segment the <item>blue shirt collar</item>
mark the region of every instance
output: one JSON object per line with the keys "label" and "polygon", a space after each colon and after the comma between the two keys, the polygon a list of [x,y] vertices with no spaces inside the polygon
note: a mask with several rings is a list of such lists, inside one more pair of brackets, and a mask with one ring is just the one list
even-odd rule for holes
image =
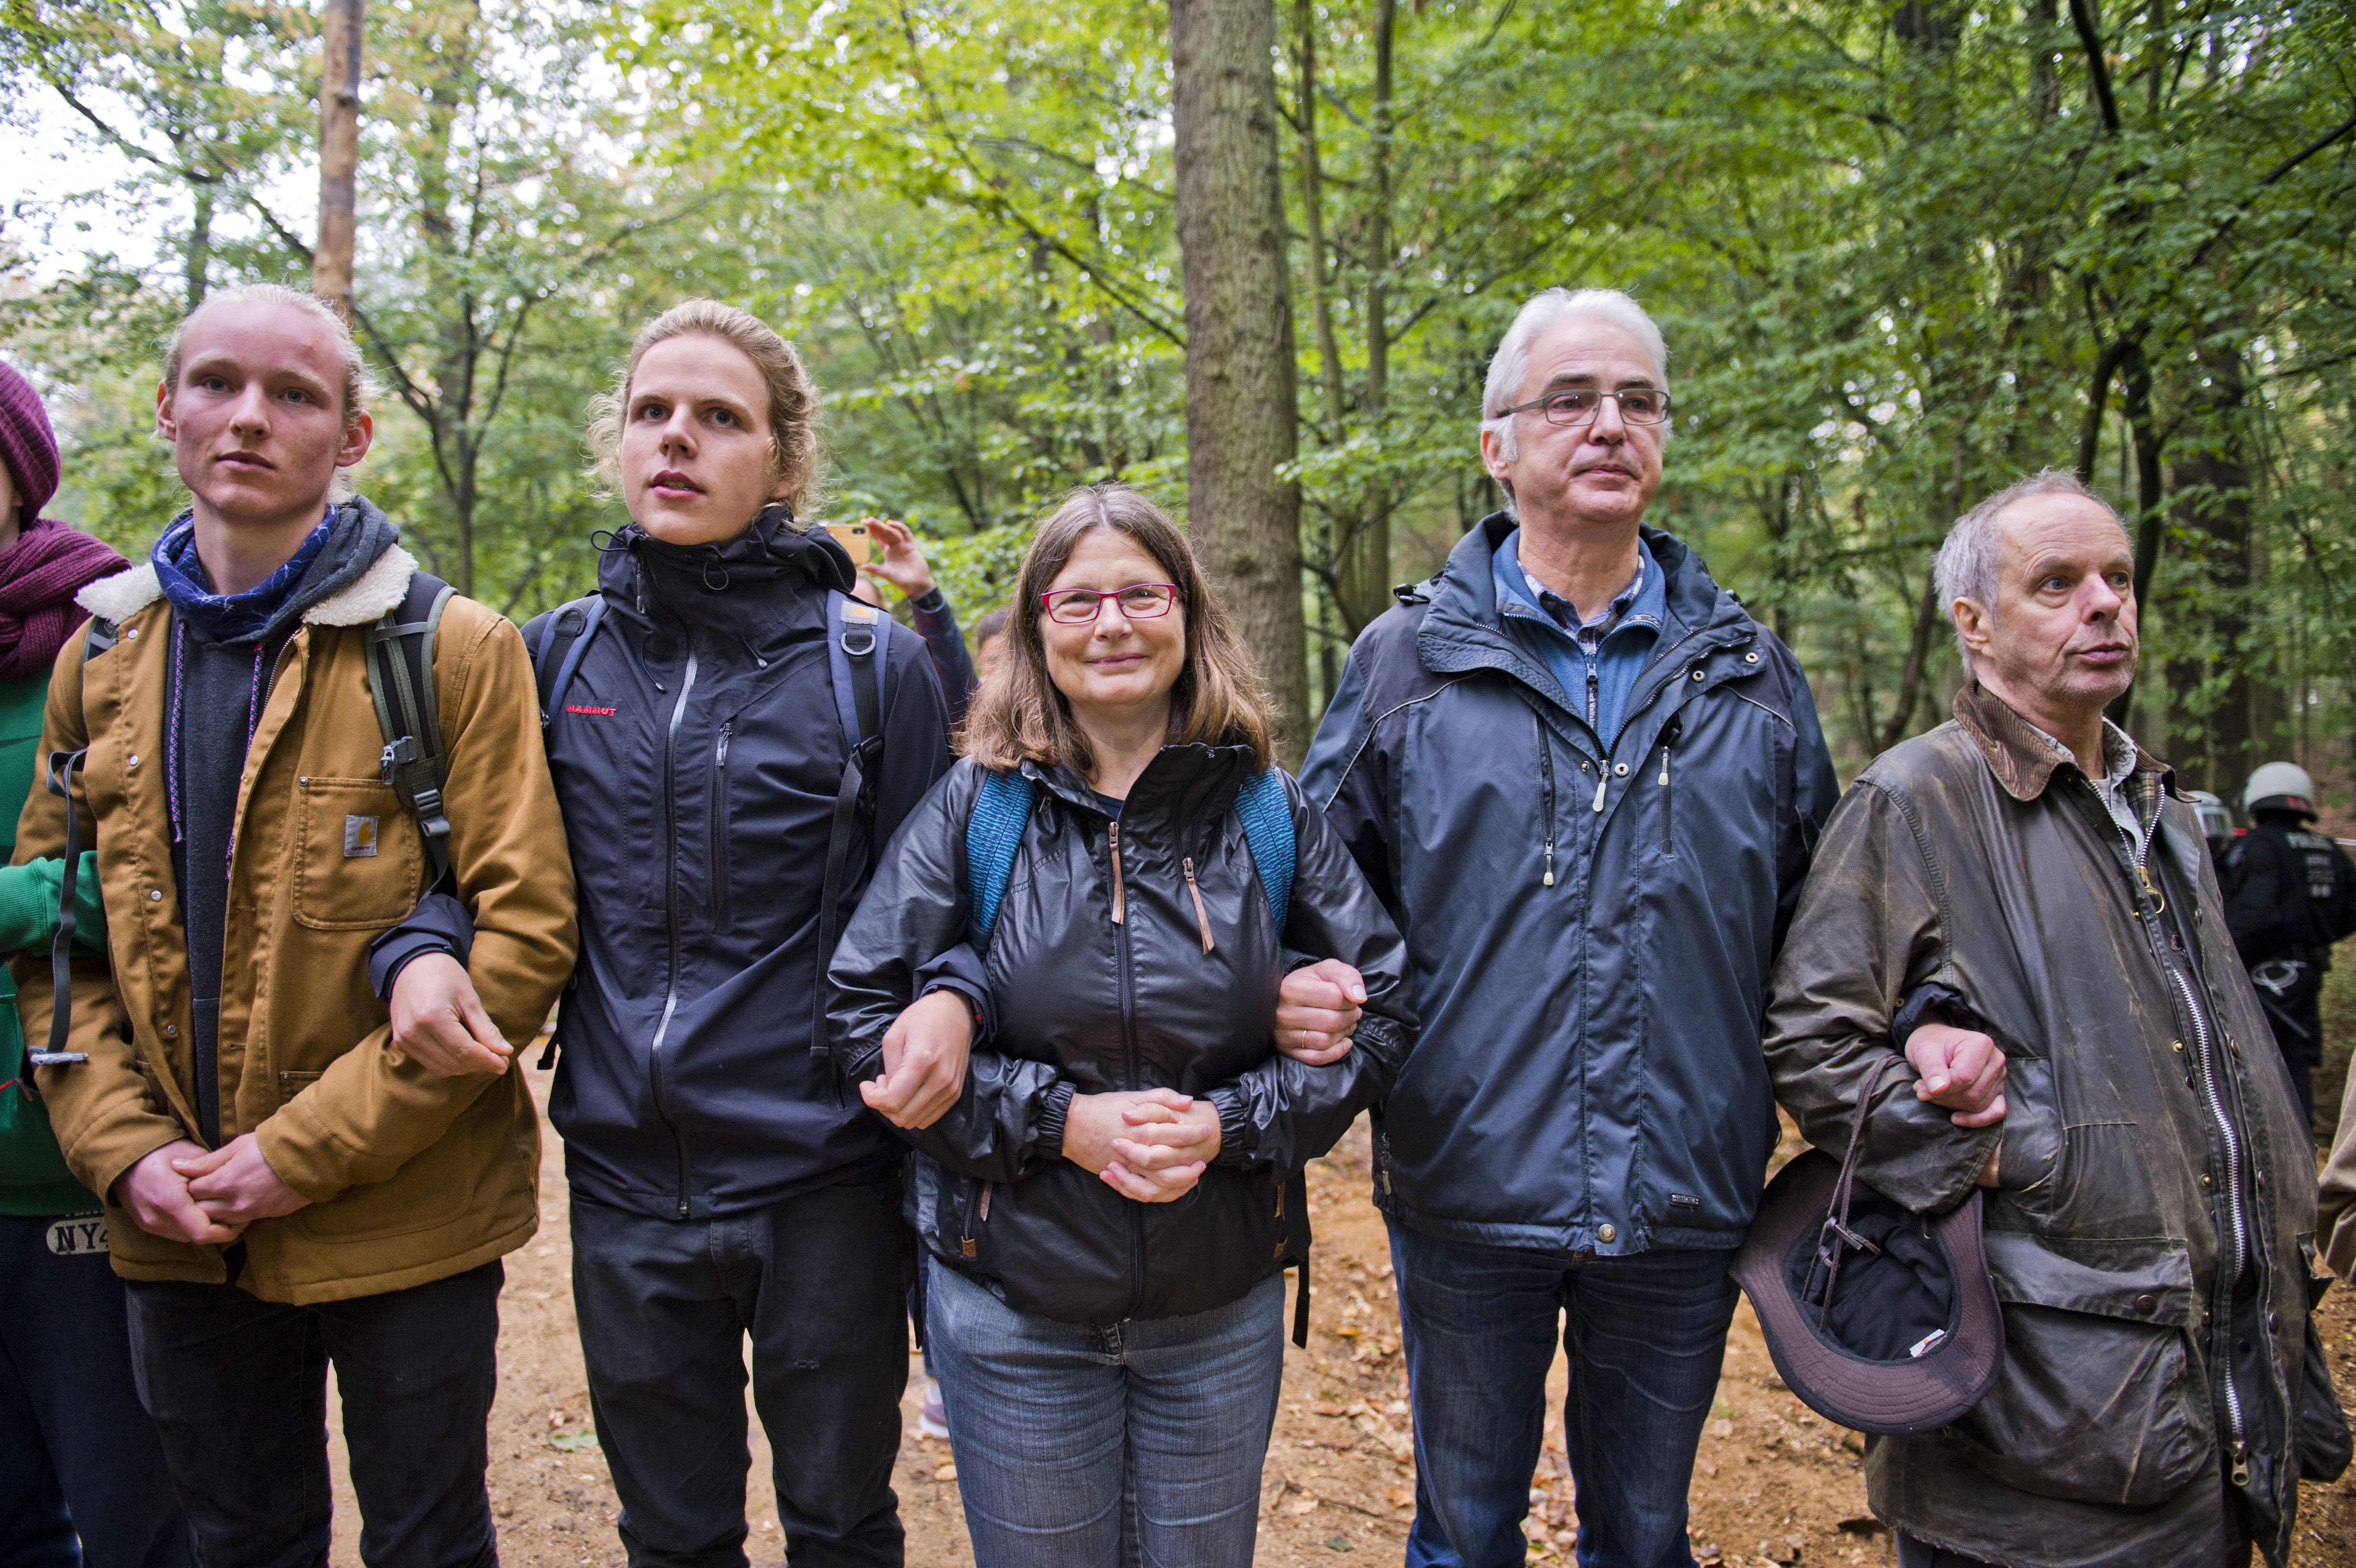
{"label": "blue shirt collar", "polygon": [[1577,609],[1554,593],[1533,583],[1518,562],[1518,527],[1506,535],[1493,555],[1493,572],[1501,614],[1515,609],[1591,649],[1622,625],[1638,625],[1657,633],[1666,614],[1665,577],[1640,537],[1638,574],[1610,603],[1601,616],[1581,625]]}

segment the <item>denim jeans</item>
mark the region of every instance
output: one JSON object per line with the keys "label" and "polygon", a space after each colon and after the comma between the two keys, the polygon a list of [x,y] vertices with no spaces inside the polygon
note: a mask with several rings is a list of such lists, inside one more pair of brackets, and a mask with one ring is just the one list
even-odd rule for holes
{"label": "denim jeans", "polygon": [[361,1526],[359,1554],[369,1568],[487,1568],[498,1560],[486,1485],[487,1417],[493,1398],[501,1264],[495,1262],[423,1285],[306,1307],[263,1301],[231,1285],[133,1281],[127,1285],[133,1356],[142,1399],[155,1418],[180,1498],[199,1539],[205,1568],[309,1568],[328,1563],[331,1493],[325,1431],[327,1368],[334,1364]]}
{"label": "denim jeans", "polygon": [[1147,1568],[1244,1568],[1253,1558],[1263,1460],[1280,1398],[1284,1339],[1282,1276],[1266,1279],[1236,1303],[1196,1315],[1098,1325],[1067,1324],[1012,1310],[985,1287],[928,1257],[925,1293],[928,1332],[942,1388],[976,1568],[1107,1568],[1140,1562]]}
{"label": "denim jeans", "polygon": [[1526,1560],[1520,1523],[1542,1444],[1545,1381],[1554,1356],[1558,1325],[1569,1362],[1564,1443],[1576,1486],[1580,1568],[1682,1568],[1694,1563],[1686,1536],[1687,1491],[1699,1438],[1713,1400],[1738,1292],[1728,1273],[1732,1250],[1659,1250],[1624,1257],[1575,1256],[1433,1238],[1390,1223],[1410,1386],[1418,1463],[1416,1517],[1405,1554],[1408,1568],[1492,1568]]}
{"label": "denim jeans", "polygon": [[826,1187],[734,1216],[685,1221],[650,1217],[573,1196],[573,1292],[596,1429],[623,1509],[618,1529],[631,1568],[743,1568],[748,1469],[744,1339],[750,1334],[753,1399],[772,1447],[779,1520],[791,1568],[900,1568],[905,1541],[890,1478],[901,1435],[899,1403],[906,1383],[910,1235],[900,1217],[900,1177]]}
{"label": "denim jeans", "polygon": [[196,1544],[177,1502],[155,1426],[139,1403],[133,1373],[123,1284],[109,1264],[102,1217],[94,1213],[70,1218],[0,1216],[0,1568],[194,1568]]}

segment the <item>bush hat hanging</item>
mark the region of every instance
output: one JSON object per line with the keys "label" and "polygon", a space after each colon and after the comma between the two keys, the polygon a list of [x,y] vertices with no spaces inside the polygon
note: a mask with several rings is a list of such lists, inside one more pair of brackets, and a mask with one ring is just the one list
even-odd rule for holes
{"label": "bush hat hanging", "polygon": [[1983,1196],[1977,1189],[1947,1214],[1933,1219],[1914,1214],[1856,1179],[1872,1094],[1899,1057],[1892,1052],[1868,1072],[1860,1087],[1846,1157],[1838,1162],[1813,1148],[1792,1160],[1771,1183],[1732,1272],[1754,1307],[1778,1372],[1795,1395],[1817,1413],[1847,1427],[1888,1436],[1922,1433],[1951,1423],[1983,1399],[2002,1364],[2003,1320],[1981,1247]]}

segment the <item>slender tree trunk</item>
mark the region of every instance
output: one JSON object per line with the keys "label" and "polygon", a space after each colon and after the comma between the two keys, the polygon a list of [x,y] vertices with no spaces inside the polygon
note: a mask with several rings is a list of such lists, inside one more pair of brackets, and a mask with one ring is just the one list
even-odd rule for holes
{"label": "slender tree trunk", "polygon": [[[1397,12],[1396,0],[1376,0],[1375,33],[1375,73],[1367,243],[1365,412],[1369,430],[1379,442],[1385,426],[1387,384],[1387,277],[1394,246],[1392,227],[1393,53]],[[1367,484],[1356,524],[1337,560],[1337,603],[1353,635],[1385,610],[1390,602],[1390,498],[1387,485],[1378,480]]]}
{"label": "slender tree trunk", "polygon": [[1183,283],[1190,532],[1276,700],[1282,759],[1297,767],[1310,736],[1297,485],[1279,473],[1297,456],[1293,337],[1281,193],[1273,55],[1276,35],[1273,0],[1171,0],[1176,208]]}
{"label": "slender tree trunk", "polygon": [[2262,682],[2252,680],[2253,652],[2243,647],[2253,626],[2249,595],[2255,575],[2249,470],[2241,429],[2247,375],[2238,349],[2204,349],[2198,365],[2209,382],[2206,411],[2214,426],[2199,447],[2170,463],[2179,526],[2201,542],[2206,569],[2205,592],[2170,595],[2170,615],[2206,616],[2216,656],[2214,669],[2227,674],[2224,688],[2203,714],[2193,707],[2194,693],[2213,670],[2207,661],[2189,658],[2171,661],[2169,671],[2172,703],[2169,748],[2183,754],[2197,741],[2201,784],[2230,799],[2249,771],[2264,760],[2277,738],[2260,720]]}
{"label": "slender tree trunk", "polygon": [[356,176],[359,153],[359,99],[365,0],[327,0],[322,37],[319,223],[312,281],[313,291],[334,304],[348,321],[353,301]]}
{"label": "slender tree trunk", "polygon": [[192,312],[202,303],[208,291],[210,246],[210,229],[214,214],[214,194],[210,186],[199,185],[192,187],[193,209],[190,233],[184,266],[187,309]]}
{"label": "slender tree trunk", "polygon": [[[2127,421],[2136,483],[2137,520],[2135,527],[2134,586],[2137,606],[2148,605],[2165,533],[2165,491],[2161,464],[2165,437],[2159,431],[2152,397],[2152,377],[2148,360],[2139,344],[2122,360],[2123,411]],[[2124,729],[2134,733],[2140,679],[2110,705],[2110,716]]]}

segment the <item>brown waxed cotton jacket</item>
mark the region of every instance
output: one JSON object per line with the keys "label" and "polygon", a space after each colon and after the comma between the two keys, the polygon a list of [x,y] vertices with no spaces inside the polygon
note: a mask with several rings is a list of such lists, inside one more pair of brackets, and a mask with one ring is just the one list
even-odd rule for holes
{"label": "brown waxed cotton jacket", "polygon": [[[1914,1096],[1911,1068],[1889,1074],[1874,1105],[1858,1178],[1916,1212],[1943,1211],[1965,1197],[2000,1138],[1998,1185],[1987,1192],[1985,1245],[2008,1336],[1998,1380],[1978,1406],[1950,1425],[1918,1436],[1867,1438],[1866,1477],[1875,1513],[1928,1542],[2014,1568],[2215,1568],[2244,1527],[2278,1568],[2290,1541],[2297,1474],[2290,1429],[2307,1338],[2315,1209],[2314,1159],[2280,1056],[2222,918],[2222,896],[2190,808],[2170,793],[2165,766],[2140,752],[2126,792],[2153,826],[2142,883],[2124,835],[2078,764],[2010,708],[1975,684],[1957,698],[1954,721],[1888,752],[1861,774],[1831,817],[1776,970],[1766,1050],[1777,1093],[1817,1147],[1843,1150],[1861,1075],[1891,1048],[1892,1018],[1919,987],[1940,986],[1970,1006],[2008,1056],[2007,1114],[2000,1126],[1967,1131]],[[2254,1297],[2233,1300],[2235,1235],[2245,1235]]]}
{"label": "brown waxed cotton jacket", "polygon": [[[537,1226],[538,1123],[518,1059],[505,1074],[438,1079],[390,1045],[389,1015],[366,981],[367,944],[410,912],[431,877],[414,819],[379,775],[382,738],[366,677],[364,628],[400,603],[417,563],[395,544],[350,585],[310,608],[283,650],[246,761],[235,825],[218,1035],[222,1140],[252,1131],[270,1167],[312,1205],[250,1226],[242,1285],[262,1298],[301,1305],[412,1287],[480,1264],[524,1244]],[[42,751],[91,748],[75,792],[95,837],[111,960],[74,963],[71,1047],[87,1063],[39,1070],[38,1084],[70,1168],[102,1196],[137,1159],[195,1129],[190,980],[171,851],[164,730],[171,608],[145,564],[84,590],[82,603],[120,628],[120,641],[85,664],[80,635],[60,653],[49,688]],[[573,886],[565,837],[544,759],[532,669],[519,632],[487,607],[454,595],[438,626],[433,667],[447,763],[448,842],[460,893],[477,923],[469,972],[505,1039],[519,1045],[535,1035],[574,961]],[[224,1281],[220,1251],[153,1237],[110,1200],[106,1214],[116,1272],[139,1280]],[[65,803],[37,784],[22,812],[16,860],[61,853]],[[27,1039],[47,1038],[53,994],[46,953],[15,961]],[[350,817],[376,819],[375,854],[348,854]]]}

